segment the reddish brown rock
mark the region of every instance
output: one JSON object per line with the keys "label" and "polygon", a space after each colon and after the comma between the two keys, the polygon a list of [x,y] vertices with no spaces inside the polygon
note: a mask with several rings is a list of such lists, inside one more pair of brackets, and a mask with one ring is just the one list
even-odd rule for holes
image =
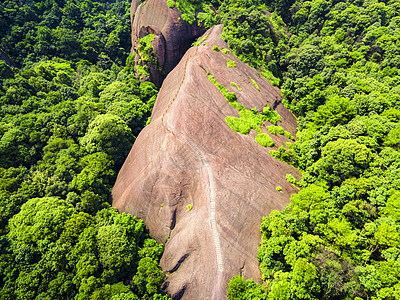
{"label": "reddish brown rock", "polygon": [[168,8],[166,0],[150,0],[140,3],[140,0],[133,0],[131,6],[132,38],[132,48],[131,53],[136,53],[135,62],[138,63],[140,58],[138,54],[138,47],[139,39],[148,34],[152,33],[156,35],[155,40],[151,43],[154,47],[155,57],[157,57],[159,64],[158,66],[148,64],[150,68],[150,79],[158,86],[160,86],[165,75],[169,73],[177,64],[196,38],[202,35],[206,30],[195,23],[191,25],[182,20],[181,14],[176,7]]}
{"label": "reddish brown rock", "polygon": [[[186,299],[225,299],[229,280],[233,276],[239,274],[257,281],[260,277],[257,255],[260,241],[260,225],[263,216],[268,215],[274,208],[279,210],[289,203],[289,196],[297,190],[285,180],[286,173],[298,175],[294,168],[275,159],[268,154],[268,150],[254,142],[255,132],[245,135],[232,131],[225,121],[225,116],[238,116],[238,112],[233,108],[208,78],[207,71],[230,91],[235,92],[239,102],[249,108],[256,107],[259,111],[268,104],[275,106],[282,118],[281,127],[295,135],[296,121],[292,114],[283,107],[279,91],[253,69],[241,62],[233,55],[211,50],[211,46],[227,47],[220,37],[222,30],[220,25],[208,31],[208,37],[200,46],[189,49],[178,65],[166,78],[160,91],[153,111],[151,123],[141,132],[119,174],[112,192],[113,206],[145,220],[152,237],[165,244],[165,251],[160,263],[167,276],[164,288],[172,297]],[[284,136],[278,136],[273,138],[277,147],[288,141]],[[236,61],[236,68],[227,68],[227,58]],[[243,91],[238,90],[229,83],[234,81]],[[250,78],[255,80],[260,90],[256,89]],[[283,187],[281,192],[276,191],[277,186]],[[190,204],[192,209],[186,207]]]}

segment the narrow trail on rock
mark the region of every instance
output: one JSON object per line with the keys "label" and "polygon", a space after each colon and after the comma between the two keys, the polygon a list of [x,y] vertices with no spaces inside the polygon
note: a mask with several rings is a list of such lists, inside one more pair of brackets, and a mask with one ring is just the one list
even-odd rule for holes
{"label": "narrow trail on rock", "polygon": [[[173,125],[167,116],[165,125],[164,119],[168,112],[173,110],[173,108],[176,99],[185,81],[187,73],[187,66],[190,61],[195,57],[198,52],[198,48],[196,46],[196,54],[187,60],[184,67],[184,73],[180,85],[169,106],[162,116],[162,125],[166,130],[179,139],[179,137],[190,146],[199,157],[207,173],[208,180],[209,190],[208,196],[210,205],[209,214],[209,218],[211,231],[216,254],[216,259],[218,275],[215,287],[217,287],[222,280],[223,264],[220,239],[219,233],[217,229],[217,224],[215,218],[215,208],[216,204],[215,199],[216,198],[215,193],[214,179],[212,169],[210,166],[201,150],[193,143],[194,142]],[[214,294],[219,293],[214,289]]]}

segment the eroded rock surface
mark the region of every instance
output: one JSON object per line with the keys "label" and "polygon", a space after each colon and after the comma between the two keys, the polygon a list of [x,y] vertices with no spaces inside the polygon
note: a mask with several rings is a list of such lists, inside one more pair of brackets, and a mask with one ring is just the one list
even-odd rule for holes
{"label": "eroded rock surface", "polygon": [[177,64],[196,38],[202,35],[205,31],[203,27],[198,26],[196,22],[192,25],[187,23],[181,18],[181,14],[176,7],[170,9],[167,5],[167,1],[163,0],[150,0],[140,3],[140,0],[133,0],[131,7],[132,37],[132,53],[136,53],[135,59],[135,63],[138,64],[140,59],[138,52],[139,40],[147,34],[155,34],[155,39],[152,43],[155,56],[158,60],[158,65],[146,64],[149,66],[150,78],[157,86],[160,86],[165,75],[169,73]]}
{"label": "eroded rock surface", "polygon": [[[207,72],[230,91],[236,93],[239,102],[248,108],[256,107],[260,111],[269,103],[282,117],[281,127],[295,135],[296,119],[280,104],[280,92],[253,69],[241,62],[230,53],[226,54],[212,50],[212,46],[227,47],[220,37],[223,27],[217,26],[207,32],[208,38],[199,46],[189,49],[178,65],[166,78],[159,93],[152,115],[152,121],[139,135],[119,174],[112,192],[113,206],[145,220],[152,237],[165,244],[165,251],[160,263],[167,276],[164,287],[171,297],[186,299],[225,299],[230,277],[241,273],[245,279],[252,278],[256,280],[260,278],[257,256],[260,239],[260,225],[262,218],[274,209],[281,209],[288,204],[290,195],[297,190],[284,179],[287,172],[297,176],[297,170],[269,156],[268,150],[254,142],[255,132],[245,135],[234,132],[225,122],[225,116],[238,116],[238,112],[228,102],[207,76]],[[288,141],[283,135],[273,136],[276,148]],[[227,58],[236,61],[236,68],[227,68]],[[238,91],[230,82],[236,83],[242,90]],[[260,90],[255,87],[250,78],[256,82]],[[277,186],[283,187],[281,192],[276,191]]]}

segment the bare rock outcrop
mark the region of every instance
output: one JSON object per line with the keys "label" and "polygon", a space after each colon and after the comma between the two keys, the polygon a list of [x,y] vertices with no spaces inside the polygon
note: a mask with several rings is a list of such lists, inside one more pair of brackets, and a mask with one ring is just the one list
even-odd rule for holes
{"label": "bare rock outcrop", "polygon": [[[169,73],[177,64],[196,38],[202,35],[206,30],[200,26],[195,22],[191,25],[186,22],[182,19],[182,15],[176,7],[170,9],[167,5],[167,1],[163,0],[148,0],[141,3],[140,0],[133,0],[131,6],[132,40],[132,48],[131,53],[135,53],[135,63],[145,65],[149,68],[150,78],[157,86],[161,85],[165,75]],[[154,48],[153,54],[159,63],[155,64],[140,61],[139,46],[139,40],[148,34],[155,34],[155,39],[151,42]]]}
{"label": "bare rock outcrop", "polygon": [[[165,250],[160,264],[167,275],[164,288],[174,299],[225,299],[230,277],[241,273],[245,279],[252,278],[257,281],[260,277],[257,255],[260,241],[260,225],[262,218],[274,209],[281,209],[288,204],[290,195],[297,190],[284,179],[287,173],[298,175],[294,168],[277,160],[268,154],[268,150],[255,142],[255,131],[246,136],[235,132],[225,122],[225,116],[238,116],[238,112],[228,102],[208,77],[207,72],[231,92],[235,92],[239,102],[248,108],[256,108],[261,111],[269,103],[282,117],[281,127],[295,135],[296,121],[292,114],[282,106],[280,92],[254,70],[232,55],[212,50],[212,46],[227,47],[220,37],[222,26],[215,26],[206,33],[207,39],[200,45],[189,49],[175,69],[166,78],[159,93],[152,115],[152,121],[139,135],[119,174],[112,192],[113,206],[145,220],[152,237],[165,244]],[[273,136],[276,148],[288,141],[283,135]],[[227,58],[236,61],[236,68],[227,68]],[[236,83],[242,90],[232,86],[231,82]],[[282,191],[276,191],[277,186],[282,187]],[[259,89],[252,83],[251,78],[255,81]]]}

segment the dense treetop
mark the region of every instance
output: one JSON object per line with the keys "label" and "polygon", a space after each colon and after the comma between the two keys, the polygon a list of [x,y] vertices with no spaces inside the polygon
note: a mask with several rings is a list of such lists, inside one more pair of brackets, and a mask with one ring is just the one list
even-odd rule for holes
{"label": "dense treetop", "polygon": [[[263,71],[267,70],[279,79],[273,82],[281,86],[285,104],[298,117],[299,125],[298,140],[288,148],[271,151],[272,155],[299,168],[303,174],[298,195],[292,195],[292,203],[282,212],[273,211],[261,224],[262,240],[258,256],[263,276],[263,286],[237,276],[232,279],[228,295],[230,299],[373,299],[399,299],[400,235],[399,211],[400,207],[400,92],[398,86],[400,80],[399,23],[400,1],[270,1],[263,3],[239,3],[236,8],[227,7],[228,11],[240,11],[244,14],[227,19],[226,38],[237,54]],[[259,35],[247,34],[261,28]],[[262,14],[266,8],[273,14]],[[257,26],[251,26],[253,20],[257,20]],[[268,47],[265,39],[270,40]]]}
{"label": "dense treetop", "polygon": [[108,204],[108,197],[116,176],[137,135],[147,122],[157,94],[154,84],[137,80],[132,72],[132,57],[128,57],[130,30],[129,26],[128,1],[3,1],[0,5],[0,47],[16,64],[18,68],[11,68],[0,60],[0,299],[167,299],[159,288],[165,277],[158,263],[164,248],[149,237],[142,221],[126,214],[120,214]]}
{"label": "dense treetop", "polygon": [[87,60],[92,63],[96,63],[103,68],[109,68],[113,62],[124,63],[130,47],[130,24],[129,11],[130,1],[123,1],[101,0],[97,1],[87,0],[82,1],[74,0],[53,0],[41,1],[37,0],[27,1],[4,0],[0,5],[0,48],[4,50],[9,57],[13,59],[18,66],[24,66],[45,59],[50,59],[55,56],[76,62],[83,60]]}

